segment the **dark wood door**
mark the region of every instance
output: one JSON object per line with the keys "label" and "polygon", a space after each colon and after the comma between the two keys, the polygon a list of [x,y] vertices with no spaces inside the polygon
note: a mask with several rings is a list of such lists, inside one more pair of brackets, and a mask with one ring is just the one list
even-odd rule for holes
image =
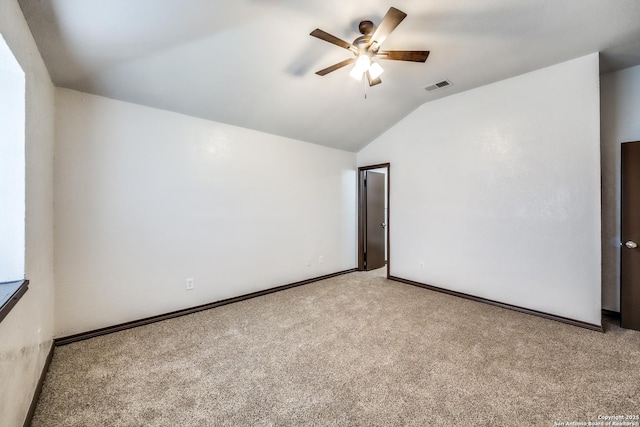
{"label": "dark wood door", "polygon": [[630,329],[640,330],[640,142],[623,143],[621,148],[622,154],[621,170],[622,180],[621,233],[621,268],[620,273],[621,277],[621,326]]}
{"label": "dark wood door", "polygon": [[367,171],[365,177],[366,217],[365,258],[365,270],[371,270],[383,267],[385,264],[385,235],[386,231],[385,214],[385,183],[386,179],[385,174],[376,172]]}

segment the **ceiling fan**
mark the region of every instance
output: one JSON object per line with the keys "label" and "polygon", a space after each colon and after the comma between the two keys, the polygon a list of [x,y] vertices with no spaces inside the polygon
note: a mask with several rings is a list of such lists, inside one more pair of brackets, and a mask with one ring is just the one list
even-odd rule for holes
{"label": "ceiling fan", "polygon": [[363,35],[355,39],[353,43],[349,43],[322,30],[316,28],[310,35],[351,51],[355,56],[316,72],[319,76],[323,76],[350,64],[355,63],[350,75],[357,80],[362,80],[362,76],[366,75],[370,87],[381,83],[380,76],[384,70],[373,59],[381,59],[420,62],[424,63],[429,55],[430,51],[402,51],[392,50],[388,51],[380,50],[381,45],[389,35],[401,22],[408,15],[392,6],[383,18],[377,28],[370,20],[362,20],[359,25],[359,31]]}

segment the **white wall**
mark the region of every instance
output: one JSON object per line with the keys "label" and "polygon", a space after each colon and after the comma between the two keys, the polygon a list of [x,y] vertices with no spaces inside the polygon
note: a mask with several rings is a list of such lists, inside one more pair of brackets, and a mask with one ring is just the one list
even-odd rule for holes
{"label": "white wall", "polygon": [[[539,311],[599,325],[601,304],[600,267],[600,191],[598,54],[584,57],[425,104],[358,153],[358,165],[390,162],[393,173],[390,192],[391,275]],[[425,263],[425,269],[418,268],[421,261]]]}
{"label": "white wall", "polygon": [[[356,154],[173,113],[63,89],[56,89],[55,256],[56,278],[56,336],[64,336],[219,300],[356,267]],[[195,290],[185,291],[185,278],[195,278]]]}
{"label": "white wall", "polygon": [[602,252],[603,308],[614,311],[620,312],[619,274],[620,262],[620,208],[621,204],[620,169],[620,144],[624,142],[640,141],[640,65],[601,76],[601,134],[602,178]]}
{"label": "white wall", "polygon": [[52,341],[53,331],[53,147],[54,92],[51,82],[18,4],[15,0],[2,0],[0,4],[0,31],[25,73],[26,81],[25,101],[26,105],[25,158],[26,162],[25,239],[25,273],[30,282],[29,290],[8,315],[0,324],[0,426],[22,426]]}

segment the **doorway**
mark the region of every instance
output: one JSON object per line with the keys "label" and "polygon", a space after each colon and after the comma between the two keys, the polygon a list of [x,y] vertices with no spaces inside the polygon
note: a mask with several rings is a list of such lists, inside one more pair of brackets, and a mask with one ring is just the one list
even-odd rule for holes
{"label": "doorway", "polygon": [[389,212],[390,163],[386,163],[358,168],[358,270],[363,271],[375,270],[386,266],[386,278],[390,276],[390,258],[389,243],[390,239]]}
{"label": "doorway", "polygon": [[640,142],[622,143],[621,150],[621,253],[620,276],[621,327],[631,329],[640,330],[640,213]]}

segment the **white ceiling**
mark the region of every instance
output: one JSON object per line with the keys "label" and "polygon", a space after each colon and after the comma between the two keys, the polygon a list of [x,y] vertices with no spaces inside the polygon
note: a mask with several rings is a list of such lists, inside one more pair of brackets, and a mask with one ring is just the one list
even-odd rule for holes
{"label": "white ceiling", "polygon": [[[19,0],[55,85],[355,152],[425,102],[595,52],[601,51],[602,72],[640,64],[640,0],[402,0],[388,1],[291,0]],[[383,84],[370,88],[350,78],[348,66],[321,78],[314,72],[350,57],[349,51],[308,36],[317,27],[350,42],[360,35],[356,29],[360,20],[369,19],[377,24],[391,5],[409,14],[385,42],[384,49],[432,51],[425,64],[383,60]],[[426,92],[423,87],[445,79],[452,80],[454,86],[434,92]]]}

